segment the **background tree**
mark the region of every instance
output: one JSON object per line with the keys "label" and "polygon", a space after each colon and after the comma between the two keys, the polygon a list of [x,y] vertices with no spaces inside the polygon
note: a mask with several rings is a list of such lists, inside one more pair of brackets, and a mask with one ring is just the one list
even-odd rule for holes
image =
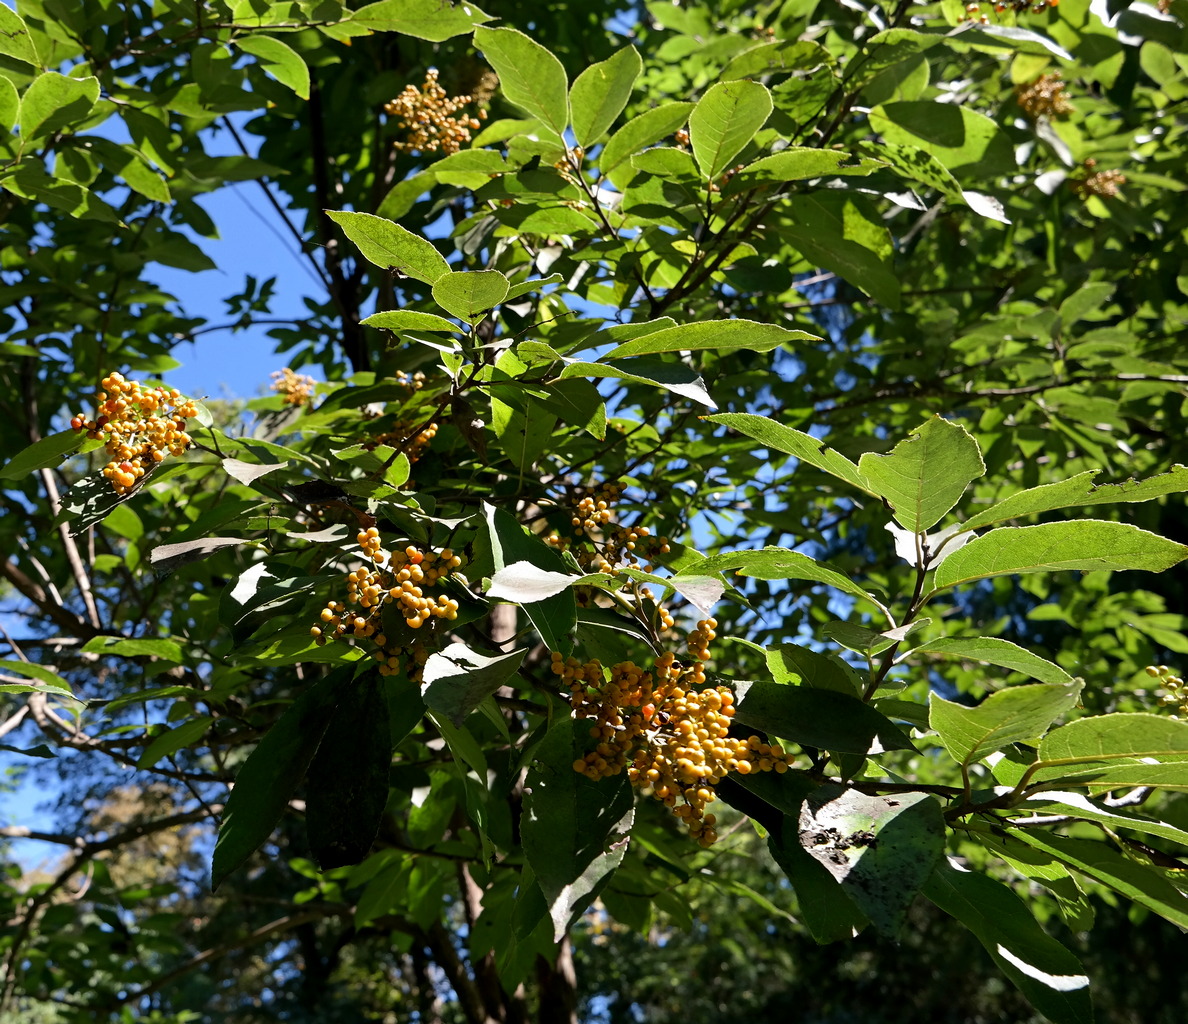
{"label": "background tree", "polygon": [[[0,6],[3,345],[4,739],[13,757],[48,756],[63,796],[58,829],[35,836],[65,853],[46,881],[11,872],[4,886],[2,1013],[69,1020],[496,1020],[714,1018],[746,996],[754,1012],[798,1005],[825,1021],[874,1019],[867,998],[954,1020],[1091,1019],[1086,969],[1117,979],[1116,934],[1156,951],[1164,933],[1121,917],[1120,900],[1183,928],[1188,734],[1174,658],[1184,652],[1182,571],[1150,576],[1183,562],[1185,242],[1184,184],[1185,4],[736,3],[552,6],[524,24],[518,10],[417,0],[136,4],[101,2]],[[195,240],[215,233],[201,196],[244,179],[286,224],[320,286],[302,319],[272,324],[271,283],[255,273],[228,302],[234,330],[262,320],[289,365],[243,415],[155,386],[180,342],[214,330],[153,284],[153,263],[197,271],[212,265]],[[1106,1019],[1179,1020],[1154,953],[1149,986],[1107,985]],[[987,972],[953,995],[980,944],[1018,993]],[[674,972],[693,965],[704,986],[675,1004]],[[209,851],[217,822],[210,894],[191,859]],[[127,864],[142,849],[157,851],[158,872]]]}

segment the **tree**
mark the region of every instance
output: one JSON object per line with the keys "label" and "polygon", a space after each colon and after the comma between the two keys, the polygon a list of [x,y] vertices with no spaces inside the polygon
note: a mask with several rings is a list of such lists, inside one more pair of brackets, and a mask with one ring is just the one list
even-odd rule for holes
{"label": "tree", "polygon": [[[582,990],[586,1015],[635,1013],[612,989],[650,955],[608,974],[593,950],[695,924],[693,948],[746,961],[723,900],[751,902],[770,924],[824,944],[896,940],[911,918],[964,954],[979,943],[1020,995],[991,996],[1060,1023],[1092,1020],[1088,977],[1068,945],[1117,900],[1188,927],[1182,877],[1188,726],[1173,656],[1183,654],[1183,540],[1185,352],[1185,4],[1108,4],[716,3],[547,10],[527,25],[512,6],[419,0],[120,4],[23,2],[0,10],[3,223],[4,537],[6,751],[54,758],[68,798],[60,830],[37,837],[66,851],[50,881],[5,881],[3,1013],[71,1020],[573,1021],[584,967],[606,987]],[[322,288],[304,317],[269,329],[288,365],[242,415],[154,383],[181,340],[270,321],[270,283],[253,275],[229,302],[230,324],[204,324],[153,284],[153,263],[202,270],[203,194],[243,179],[285,220]],[[154,879],[116,865],[145,836],[206,825],[174,837]],[[920,941],[879,991],[916,990],[937,953]],[[214,831],[211,895],[185,869]],[[845,1000],[828,992],[813,1004],[821,1020],[848,1020]],[[240,156],[207,155],[214,132],[233,139]]]}

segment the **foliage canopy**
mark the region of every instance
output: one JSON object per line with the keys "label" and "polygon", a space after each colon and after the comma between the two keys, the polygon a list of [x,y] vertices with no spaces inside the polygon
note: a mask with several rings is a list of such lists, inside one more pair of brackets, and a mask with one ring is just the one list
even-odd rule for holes
{"label": "foliage canopy", "polygon": [[[916,3],[906,0],[546,5],[526,23],[513,4],[440,0],[22,1],[0,9],[0,357],[4,748],[13,759],[54,758],[65,795],[60,832],[33,835],[65,852],[45,878],[12,865],[1,887],[2,1014],[51,1020],[575,1020],[622,1020],[690,1014],[616,988],[634,969],[599,953],[680,944],[677,927],[732,949],[728,918],[744,903],[765,929],[830,944],[894,939],[951,916],[961,950],[976,942],[1044,1020],[1091,1022],[1090,980],[1073,947],[1120,901],[1188,928],[1188,695],[1169,661],[1184,653],[1186,315],[1188,2]],[[272,281],[249,275],[222,325],[206,323],[153,283],[155,264],[199,273],[216,230],[201,197],[249,180],[284,223],[318,284],[299,320],[271,316]],[[285,361],[269,396],[228,404],[158,386],[182,342],[263,323]]]}

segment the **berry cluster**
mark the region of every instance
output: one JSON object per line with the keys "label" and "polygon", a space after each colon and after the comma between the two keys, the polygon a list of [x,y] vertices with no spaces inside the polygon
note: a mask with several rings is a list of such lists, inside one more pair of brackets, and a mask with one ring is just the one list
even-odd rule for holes
{"label": "berry cluster", "polygon": [[1059,72],[1041,75],[1033,82],[1016,86],[1015,92],[1018,105],[1033,122],[1042,117],[1050,118],[1065,115],[1074,109],[1065,94],[1065,86]]}
{"label": "berry cluster", "polygon": [[1123,173],[1116,170],[1094,171],[1097,162],[1091,158],[1084,161],[1083,165],[1087,173],[1083,178],[1069,178],[1069,185],[1079,199],[1083,201],[1092,196],[1105,198],[1119,196],[1119,187],[1128,181]]}
{"label": "berry cluster", "polygon": [[295,406],[305,405],[311,397],[316,381],[310,376],[297,374],[288,366],[279,371],[274,371],[271,375],[273,382],[270,388],[282,395],[284,404]]}
{"label": "berry cluster", "polygon": [[661,555],[670,554],[671,548],[667,537],[653,537],[649,528],[641,525],[625,526],[616,524],[615,506],[624,491],[620,484],[608,483],[601,486],[593,494],[582,498],[574,508],[570,524],[578,535],[578,543],[573,545],[554,531],[545,537],[547,542],[563,550],[571,548],[580,565],[588,571],[614,573],[619,566],[639,567],[641,555],[646,560],[645,571],[653,572],[652,562]]}
{"label": "berry cluster", "polygon": [[139,381],[125,379],[119,372],[112,372],[101,381],[102,389],[96,394],[97,416],[93,421],[77,415],[70,420],[71,429],[85,431],[90,439],[103,439],[111,461],[101,470],[119,495],[127,494],[152,466],[163,461],[169,454],[181,455],[192,442],[185,429],[187,419],[198,414],[193,400],[184,399],[177,390],[162,387],[144,388]]}
{"label": "berry cluster", "polygon": [[573,763],[574,770],[594,780],[627,772],[629,780],[671,809],[704,848],[717,841],[716,817],[705,810],[715,797],[714,788],[728,772],[787,771],[789,764],[783,749],[754,735],[745,740],[728,735],[734,711],[734,694],[727,686],[706,687],[703,662],[709,658],[708,645],[715,638],[713,618],[700,621],[687,640],[694,664],[683,666],[670,651],[660,656],[650,672],[629,661],[611,667],[609,679],[597,659],[584,663],[552,653],[552,672],[568,685],[574,717],[590,721],[589,733],[597,742],[593,750]]}
{"label": "berry cluster", "polygon": [[1173,673],[1169,666],[1164,665],[1156,666],[1146,666],[1145,672],[1148,676],[1160,680],[1160,686],[1165,691],[1159,700],[1160,705],[1167,707],[1174,707],[1180,716],[1188,717],[1188,690],[1183,679]]}
{"label": "berry cluster", "polygon": [[970,21],[977,20],[983,24],[989,24],[989,19],[982,11],[983,6],[992,7],[996,14],[1001,14],[1009,11],[1017,15],[1029,13],[1038,14],[1049,8],[1056,8],[1059,4],[1059,0],[993,0],[993,2],[982,3],[974,1],[966,4],[964,20]]}
{"label": "berry cluster", "polygon": [[[364,565],[348,573],[346,603],[330,600],[319,615],[322,625],[312,625],[310,632],[320,647],[330,638],[368,639],[376,645],[375,657],[380,663],[380,674],[393,674],[399,670],[399,658],[406,648],[390,645],[380,615],[386,609],[394,610],[407,628],[417,630],[433,619],[452,621],[457,618],[459,603],[452,598],[425,593],[462,565],[462,559],[449,548],[436,552],[411,545],[385,554],[377,527],[358,532],[357,539],[363,555],[373,566]],[[424,665],[426,653],[413,655],[416,665]],[[414,651],[424,646],[413,644]]]}
{"label": "berry cluster", "polygon": [[427,71],[423,87],[408,85],[399,96],[385,104],[384,111],[397,120],[397,127],[408,133],[407,140],[397,146],[422,153],[431,153],[440,149],[448,155],[458,152],[463,143],[469,142],[472,130],[477,130],[486,115],[485,110],[480,110],[477,118],[466,115],[457,116],[462,107],[474,101],[474,97],[469,95],[450,97],[438,83],[438,70],[432,68]]}
{"label": "berry cluster", "polygon": [[381,445],[388,445],[402,451],[411,464],[416,462],[430,445],[438,430],[438,426],[434,421],[415,433],[412,433],[413,428],[399,420],[391,430],[380,433],[364,442],[363,447],[369,450],[373,450]]}

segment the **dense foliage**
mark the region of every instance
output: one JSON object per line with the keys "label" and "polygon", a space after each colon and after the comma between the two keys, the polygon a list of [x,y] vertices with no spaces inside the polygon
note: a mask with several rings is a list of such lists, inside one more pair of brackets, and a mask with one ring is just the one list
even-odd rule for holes
{"label": "dense foliage", "polygon": [[[32,834],[61,855],[46,873],[11,864],[0,889],[0,1020],[711,1021],[798,1010],[819,1021],[882,1020],[862,1000],[936,1020],[1093,1020],[1083,949],[1106,975],[1099,1018],[1180,1020],[1183,1008],[1157,969],[1141,984],[1096,948],[1159,949],[1158,918],[1188,928],[1188,697],[1174,662],[1184,653],[1186,323],[1188,0],[972,4],[894,0],[543,5],[525,22],[516,4],[453,1],[24,0],[0,10],[0,436],[2,442],[0,734],[11,771],[37,771],[62,794],[59,831]],[[277,323],[262,273],[228,299],[231,324],[206,324],[154,284],[154,265],[205,270],[203,194],[253,180],[321,285],[302,319]],[[276,344],[274,393],[235,406],[158,385],[181,341],[261,322]],[[1014,990],[975,966],[981,946]]]}

